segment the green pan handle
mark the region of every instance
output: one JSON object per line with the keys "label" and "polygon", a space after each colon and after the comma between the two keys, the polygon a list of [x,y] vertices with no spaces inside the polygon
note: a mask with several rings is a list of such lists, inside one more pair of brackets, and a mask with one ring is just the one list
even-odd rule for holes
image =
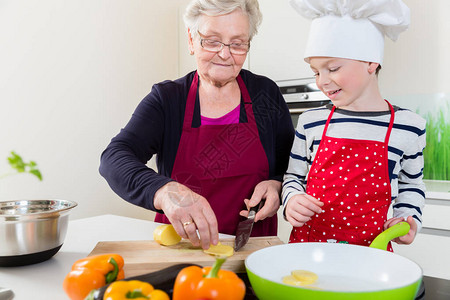
{"label": "green pan handle", "polygon": [[405,235],[409,232],[410,228],[410,225],[406,222],[400,222],[389,228],[384,231],[377,236],[370,245],[371,248],[375,248],[383,250],[387,250],[387,246],[388,244],[391,240],[401,236]]}

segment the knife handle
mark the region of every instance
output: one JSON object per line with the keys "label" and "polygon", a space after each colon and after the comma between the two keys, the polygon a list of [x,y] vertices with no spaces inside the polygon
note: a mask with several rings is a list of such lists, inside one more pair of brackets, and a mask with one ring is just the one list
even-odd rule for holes
{"label": "knife handle", "polygon": [[256,214],[262,207],[264,205],[265,199],[261,199],[261,200],[258,205],[255,206],[250,208],[249,215],[248,214],[248,219],[254,219]]}

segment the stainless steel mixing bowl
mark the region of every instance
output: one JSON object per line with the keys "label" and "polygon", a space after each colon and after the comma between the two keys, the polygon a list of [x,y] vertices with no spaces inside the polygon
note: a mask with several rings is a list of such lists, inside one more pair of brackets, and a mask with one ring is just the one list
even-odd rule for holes
{"label": "stainless steel mixing bowl", "polygon": [[0,267],[5,267],[25,265],[41,262],[50,258],[59,251],[63,243],[67,231],[69,215],[70,210],[78,205],[74,201],[51,199],[53,200],[22,200],[0,201]]}

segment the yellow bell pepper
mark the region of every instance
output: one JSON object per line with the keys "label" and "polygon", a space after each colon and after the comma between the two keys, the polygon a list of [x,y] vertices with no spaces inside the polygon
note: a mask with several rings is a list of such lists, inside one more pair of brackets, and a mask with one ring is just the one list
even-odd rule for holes
{"label": "yellow bell pepper", "polygon": [[169,296],[164,291],[160,290],[154,288],[151,284],[137,280],[132,280],[128,281],[117,281],[112,283],[106,290],[104,295],[103,300],[115,300],[138,299],[161,300],[170,300]]}

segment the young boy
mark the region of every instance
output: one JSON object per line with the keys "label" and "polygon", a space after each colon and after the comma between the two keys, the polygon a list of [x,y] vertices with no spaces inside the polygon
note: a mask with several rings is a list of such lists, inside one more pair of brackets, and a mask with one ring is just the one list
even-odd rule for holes
{"label": "young boy", "polygon": [[[385,35],[395,40],[400,32],[409,26],[409,9],[399,0],[338,1],[290,0],[295,9],[306,17],[313,18],[305,54],[305,58],[315,75],[317,87],[332,100],[333,105],[304,112],[299,118],[287,172],[284,178],[282,195],[285,217],[293,227],[289,242],[343,242],[368,246],[380,232],[405,219],[411,226],[408,234],[393,240],[398,243],[410,244],[421,227],[425,190],[423,179],[423,150],[425,146],[425,120],[412,112],[392,105],[381,96],[378,85],[378,72],[382,65]],[[394,217],[388,220],[387,213],[392,201]]]}

